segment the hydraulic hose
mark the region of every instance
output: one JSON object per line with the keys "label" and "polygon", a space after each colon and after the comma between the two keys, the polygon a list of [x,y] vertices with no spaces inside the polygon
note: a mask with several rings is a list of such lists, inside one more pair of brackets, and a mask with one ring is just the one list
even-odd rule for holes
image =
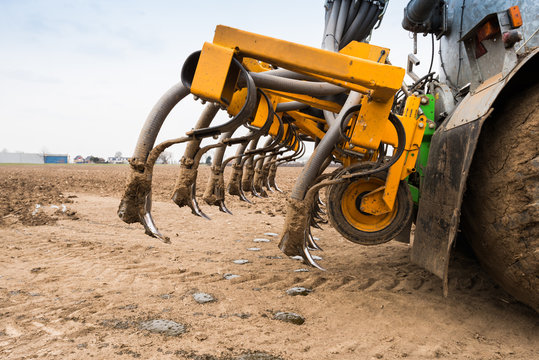
{"label": "hydraulic hose", "polygon": [[350,6],[347,17],[345,25],[345,29],[348,29],[352,23],[352,22],[355,18],[358,12],[360,5],[363,2],[360,0],[353,0],[352,4]]}

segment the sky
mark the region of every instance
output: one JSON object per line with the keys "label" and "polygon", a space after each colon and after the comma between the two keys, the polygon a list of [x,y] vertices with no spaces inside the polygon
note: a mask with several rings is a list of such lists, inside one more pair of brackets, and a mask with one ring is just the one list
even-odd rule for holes
{"label": "sky", "polygon": [[[304,0],[270,1],[243,0],[229,1],[206,1],[48,0],[0,0],[0,150],[61,154],[108,157],[120,151],[125,156],[131,156],[140,130],[149,111],[162,94],[178,81],[181,67],[187,56],[201,48],[204,42],[212,40],[215,26],[219,24],[320,48],[324,23],[324,1]],[[381,27],[374,32],[370,43],[391,48],[390,59],[394,65],[405,67],[407,54],[412,51],[412,38],[400,25],[406,0],[391,0]],[[192,128],[204,106],[188,96],[171,112],[161,131],[158,141],[179,137]],[[419,58],[423,61],[416,73],[425,74],[430,61],[431,39],[419,36]],[[183,146],[179,145],[170,149],[176,160],[182,156]]]}

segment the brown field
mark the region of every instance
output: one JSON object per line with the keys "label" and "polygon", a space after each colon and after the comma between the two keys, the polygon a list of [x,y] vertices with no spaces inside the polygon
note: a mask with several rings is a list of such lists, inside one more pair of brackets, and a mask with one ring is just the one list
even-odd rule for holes
{"label": "brown field", "polygon": [[[122,359],[139,358],[220,360],[229,359],[433,359],[539,359],[538,317],[534,311],[516,302],[489,279],[472,257],[458,252],[451,266],[449,298],[443,298],[439,279],[409,262],[409,245],[393,242],[374,247],[364,247],[350,243],[329,227],[313,231],[324,251],[320,262],[328,271],[295,272],[307,266],[283,255],[277,247],[278,238],[263,233],[279,233],[284,222],[285,198],[301,168],[279,168],[277,182],[286,194],[276,193],[265,199],[253,199],[253,206],[229,197],[227,204],[234,217],[204,205],[200,205],[213,221],[192,216],[188,208],[178,208],[168,199],[177,173],[176,166],[157,166],[154,180],[154,216],[161,231],[172,238],[169,245],[145,235],[141,225],[121,223],[116,212],[128,170],[128,166],[98,165],[30,166],[0,165],[0,359],[44,358],[49,359]],[[146,331],[143,322],[154,319],[172,320],[185,326],[186,332],[175,337]],[[305,318],[304,324],[297,325],[272,319],[277,311],[297,312]],[[204,304],[196,303],[192,295],[198,292],[210,293],[217,301]],[[288,296],[285,291],[296,285],[313,290],[306,296]],[[199,191],[203,190],[209,168],[203,168],[199,174]],[[263,237],[271,242],[254,243],[253,239]],[[223,274],[234,274],[240,276],[227,281]],[[237,259],[247,259],[248,263],[241,265],[232,262]],[[246,250],[255,247],[260,251]]]}

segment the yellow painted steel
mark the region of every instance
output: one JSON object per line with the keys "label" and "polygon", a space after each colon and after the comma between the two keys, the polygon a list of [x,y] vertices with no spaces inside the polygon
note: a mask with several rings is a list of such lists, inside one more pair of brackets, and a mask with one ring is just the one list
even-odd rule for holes
{"label": "yellow painted steel", "polygon": [[316,122],[315,122],[304,117],[302,113],[293,111],[295,112],[287,112],[287,114],[291,116],[295,121],[294,124],[304,133],[310,136],[314,139],[317,138],[321,140],[326,133],[318,128]]}
{"label": "yellow painted steel", "polygon": [[396,197],[400,181],[406,178],[414,169],[419,149],[425,128],[427,124],[425,115],[418,116],[418,112],[420,103],[420,97],[410,96],[406,102],[404,113],[399,118],[405,130],[406,136],[406,142],[403,154],[396,163],[392,165],[387,176],[385,185],[364,196],[361,203],[361,210],[370,214],[378,215],[390,212],[393,210]]}
{"label": "yellow painted steel", "polygon": [[[193,81],[192,92],[200,97],[227,105],[229,113],[236,115],[247,96],[245,88],[239,91],[235,88],[239,74],[235,66],[231,66],[233,56],[241,60],[248,71],[263,72],[278,66],[362,93],[361,108],[350,121],[349,142],[339,145],[360,155],[365,161],[375,155],[381,143],[397,146],[396,130],[388,120],[396,92],[401,86],[405,70],[385,63],[389,49],[364,43],[352,42],[338,53],[318,49],[223,26],[217,26],[213,44],[206,43],[202,51]],[[360,181],[345,192],[343,203],[353,224],[376,230],[388,225],[394,218],[394,206],[400,181],[412,172],[426,122],[424,116],[418,116],[420,98],[411,95],[407,101],[404,113],[400,118],[406,133],[405,151],[399,160],[391,167],[385,182]],[[337,113],[341,110],[341,105],[335,102],[300,94],[264,89],[270,98],[274,108],[280,103],[292,100],[302,102],[312,107]],[[316,126],[326,120],[297,111],[290,111],[285,114],[291,117],[298,131],[314,138],[322,138],[326,132]],[[269,110],[265,101],[260,101],[251,124],[260,128],[266,122]],[[348,155],[344,152],[335,151],[334,155],[345,165],[358,161],[358,156]],[[368,194],[362,197],[361,210],[357,209],[356,198],[351,194],[368,188]],[[276,117],[268,133],[277,136],[279,126]],[[284,123],[284,134],[280,141],[284,142],[291,127]],[[298,149],[298,145],[294,138],[285,145]]]}
{"label": "yellow painted steel", "polygon": [[347,221],[357,229],[366,232],[373,232],[381,230],[390,225],[397,215],[396,212],[397,207],[394,207],[395,211],[390,211],[382,214],[374,215],[358,209],[358,200],[364,195],[383,186],[384,185],[384,181],[378,178],[372,177],[367,177],[365,178],[360,178],[351,183],[344,192],[341,201],[341,209],[343,214]]}
{"label": "yellow painted steel", "polygon": [[313,73],[344,81],[371,89],[373,99],[389,100],[401,86],[405,73],[404,69],[394,66],[379,63],[369,60],[298,44],[219,25],[216,29],[213,43],[236,50],[243,56],[254,58],[265,62],[297,72],[309,74]]}
{"label": "yellow painted steel", "polygon": [[342,107],[338,104],[334,102],[320,99],[311,96],[284,92],[272,90],[265,89],[264,91],[271,94],[274,94],[287,99],[301,102],[322,110],[326,110],[338,113]]}
{"label": "yellow painted steel", "polygon": [[191,92],[203,99],[218,102],[224,105],[229,105],[235,89],[235,85],[239,74],[239,68],[231,66],[235,50],[206,42],[203,47],[196,69],[191,87]]}

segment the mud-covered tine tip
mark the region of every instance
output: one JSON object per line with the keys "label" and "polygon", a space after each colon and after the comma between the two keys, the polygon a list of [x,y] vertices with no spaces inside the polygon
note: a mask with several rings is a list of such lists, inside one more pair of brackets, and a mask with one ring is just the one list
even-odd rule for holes
{"label": "mud-covered tine tip", "polygon": [[190,195],[191,199],[191,208],[194,214],[208,220],[212,219],[204,213],[200,208],[196,199],[196,184],[192,184],[194,185],[191,185],[191,191]]}

